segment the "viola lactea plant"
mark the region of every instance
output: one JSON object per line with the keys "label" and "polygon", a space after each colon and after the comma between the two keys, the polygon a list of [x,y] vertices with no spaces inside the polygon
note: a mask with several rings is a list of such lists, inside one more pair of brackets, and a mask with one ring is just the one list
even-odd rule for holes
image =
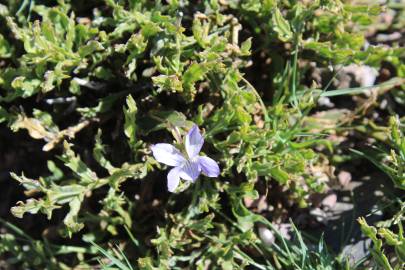
{"label": "viola lactea plant", "polygon": [[167,184],[169,192],[174,192],[179,184],[181,179],[194,182],[201,173],[209,177],[217,177],[220,173],[219,167],[216,161],[206,156],[200,156],[199,153],[204,143],[204,139],[199,130],[198,126],[194,125],[185,137],[184,142],[186,154],[184,154],[173,145],[165,143],[159,143],[152,146],[151,148],[154,158],[159,162],[170,166],[174,166],[174,168],[170,170],[167,176]]}

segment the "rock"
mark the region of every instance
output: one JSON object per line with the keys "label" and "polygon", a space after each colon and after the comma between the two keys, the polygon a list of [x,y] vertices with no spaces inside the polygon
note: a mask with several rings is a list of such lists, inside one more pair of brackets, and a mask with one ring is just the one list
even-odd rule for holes
{"label": "rock", "polygon": [[259,236],[261,240],[265,245],[269,246],[273,245],[275,241],[275,237],[272,231],[266,227],[261,225],[260,225],[258,229],[259,235]]}
{"label": "rock", "polygon": [[[276,237],[272,230],[267,227],[263,225],[259,225],[258,229],[259,235],[260,238],[265,245],[270,246],[274,244]],[[292,230],[292,228],[291,224],[287,223],[282,223],[280,224],[273,224],[274,227],[282,237],[288,240],[292,239],[290,234]]]}
{"label": "rock", "polygon": [[336,206],[337,200],[337,195],[334,193],[330,193],[323,199],[321,204],[324,208],[328,209],[332,209]]}
{"label": "rock", "polygon": [[352,178],[351,173],[350,173],[346,171],[340,171],[338,175],[338,180],[341,186],[346,187],[350,182]]}
{"label": "rock", "polygon": [[327,214],[320,208],[315,208],[310,210],[310,215],[314,217],[318,222],[325,224],[327,223]]}

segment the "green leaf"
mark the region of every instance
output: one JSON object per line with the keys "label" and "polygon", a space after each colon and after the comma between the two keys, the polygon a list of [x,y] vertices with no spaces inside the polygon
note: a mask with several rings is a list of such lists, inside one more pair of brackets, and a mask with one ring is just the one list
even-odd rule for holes
{"label": "green leaf", "polygon": [[206,66],[206,65],[199,63],[192,63],[188,68],[185,73],[184,73],[182,78],[183,82],[184,89],[185,89],[190,92],[191,96],[195,94],[195,88],[194,83],[203,79],[205,74],[208,70]]}
{"label": "green leaf", "polygon": [[10,58],[12,54],[12,49],[9,43],[4,37],[1,33],[0,36],[0,59],[3,58]]}
{"label": "green leaf", "polygon": [[103,45],[99,42],[93,40],[91,41],[90,41],[85,45],[79,48],[78,54],[79,54],[81,58],[86,57],[97,51],[99,51],[104,50],[104,49]]}
{"label": "green leaf", "polygon": [[186,117],[183,113],[176,111],[167,111],[161,110],[159,111],[151,111],[147,117],[143,117],[139,119],[139,131],[146,135],[147,135],[151,132],[163,129],[171,130],[175,127],[180,128],[184,128],[192,125],[192,123],[188,121]]}
{"label": "green leaf", "polygon": [[241,45],[241,55],[246,56],[250,55],[251,54],[250,50],[252,45],[252,38],[248,38],[248,39],[244,41]]}
{"label": "green leaf", "polygon": [[203,48],[205,48],[206,47],[208,42],[209,42],[208,37],[208,29],[205,24],[203,25],[199,19],[195,18],[193,21],[192,29],[194,38],[195,38],[199,45]]}
{"label": "green leaf", "polygon": [[129,138],[129,144],[133,150],[136,147],[137,143],[136,134],[137,130],[136,121],[137,107],[135,101],[131,95],[127,95],[126,102],[127,106],[123,108],[125,117],[124,130],[125,135]]}
{"label": "green leaf", "polygon": [[274,167],[276,168],[271,168],[269,171],[272,177],[282,184],[286,184],[289,179],[289,177],[288,173],[283,170],[279,167]]}
{"label": "green leaf", "polygon": [[272,18],[272,26],[274,31],[278,34],[278,38],[282,41],[284,42],[288,42],[292,41],[293,37],[293,32],[292,34],[291,28],[287,20],[283,17],[279,8],[275,8]]}
{"label": "green leaf", "polygon": [[69,205],[70,209],[68,213],[65,217],[64,219],[64,223],[67,227],[68,229],[69,237],[71,237],[73,232],[74,233],[80,231],[84,226],[84,224],[77,221],[78,217],[77,217],[80,210],[81,205],[83,198],[83,196],[80,197],[76,197],[69,202]]}
{"label": "green leaf", "polygon": [[71,145],[65,141],[64,144],[64,153],[60,159],[64,162],[66,166],[72,170],[72,172],[76,174],[81,179],[79,179],[82,184],[90,184],[95,183],[98,179],[97,174],[93,171],[81,160],[80,156],[76,155],[71,148]]}
{"label": "green leaf", "polygon": [[173,92],[182,92],[183,88],[182,83],[176,75],[158,75],[160,76],[156,76],[152,77],[153,83],[158,87],[159,91],[163,91],[165,90]]}

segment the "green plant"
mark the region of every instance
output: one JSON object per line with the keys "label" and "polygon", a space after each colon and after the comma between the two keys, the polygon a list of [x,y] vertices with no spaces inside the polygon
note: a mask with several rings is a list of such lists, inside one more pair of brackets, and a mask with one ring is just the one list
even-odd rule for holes
{"label": "green plant", "polygon": [[[24,219],[29,215],[44,214],[52,226],[39,227],[36,239],[6,222],[6,232],[1,234],[0,253],[13,257],[6,262],[24,267],[59,269],[102,266],[106,268],[179,269],[195,264],[204,267],[235,269],[251,267],[262,269],[331,269],[349,267],[336,260],[321,240],[314,251],[294,226],[295,240],[289,241],[272,229],[273,223],[285,222],[292,211],[303,211],[314,204],[313,197],[328,190],[333,179],[333,155],[342,151],[338,141],[330,138],[343,130],[357,130],[350,123],[371,117],[355,107],[349,122],[343,110],[327,111],[325,119],[316,113],[327,110],[319,105],[320,98],[344,97],[351,101],[352,96],[367,94],[371,87],[363,87],[331,90],[340,65],[363,64],[378,68],[386,64],[395,70],[389,80],[378,82],[376,98],[390,94],[391,89],[399,89],[393,95],[395,104],[403,104],[401,85],[404,81],[403,49],[398,46],[365,46],[366,27],[376,24],[383,9],[379,6],[339,1],[212,0],[190,1],[107,0],[101,1],[27,1],[9,0],[0,7],[0,135],[7,134],[11,149],[4,145],[5,164],[18,164],[9,175],[19,184],[18,195],[10,200],[12,216]],[[167,193],[166,183],[167,167],[153,159],[151,146],[157,143],[178,143],[194,124],[202,128],[206,140],[201,152],[219,162],[221,176],[214,178],[202,177],[192,184],[185,182],[172,194]],[[390,120],[392,153],[370,157],[375,163],[383,161],[382,168],[399,187],[403,188],[404,142],[401,136],[401,120]],[[272,246],[265,246],[255,230],[261,224],[278,236],[278,242]],[[334,67],[327,81],[312,82],[311,69],[323,70]],[[246,202],[260,200],[273,203],[263,214]],[[394,29],[401,29],[402,21],[397,20]],[[55,231],[53,238],[43,232]]]}

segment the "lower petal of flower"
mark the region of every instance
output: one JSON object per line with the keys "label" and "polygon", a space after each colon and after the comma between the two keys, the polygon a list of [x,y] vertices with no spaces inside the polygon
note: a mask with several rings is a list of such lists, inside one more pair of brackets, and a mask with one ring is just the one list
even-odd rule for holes
{"label": "lower petal of flower", "polygon": [[198,177],[200,175],[201,169],[198,162],[194,161],[186,161],[183,165],[179,174],[182,179],[189,181],[195,181]]}
{"label": "lower petal of flower", "polygon": [[173,193],[179,184],[180,180],[180,175],[181,167],[176,167],[172,169],[171,169],[168,174],[167,177],[167,184],[168,190]]}
{"label": "lower petal of flower", "polygon": [[204,174],[209,177],[216,177],[220,174],[220,170],[218,164],[212,159],[206,156],[199,156],[198,158],[198,162],[200,166],[203,173]]}

